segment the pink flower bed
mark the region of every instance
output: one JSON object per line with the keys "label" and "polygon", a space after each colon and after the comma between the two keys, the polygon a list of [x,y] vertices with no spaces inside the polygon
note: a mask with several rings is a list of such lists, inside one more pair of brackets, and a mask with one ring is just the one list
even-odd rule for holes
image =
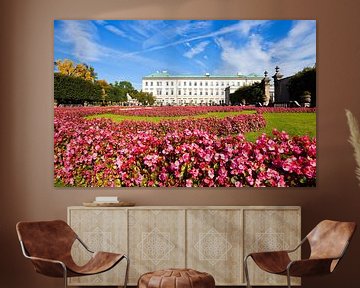
{"label": "pink flower bed", "polygon": [[258,113],[312,113],[316,112],[316,108],[295,108],[273,107],[238,106],[174,106],[152,107],[130,107],[112,106],[110,107],[97,107],[55,108],[55,114],[60,113],[65,113],[79,116],[83,116],[108,113],[113,114],[132,116],[166,117],[183,116],[192,116],[204,114],[211,112],[240,112],[246,110],[256,111]]}
{"label": "pink flower bed", "polygon": [[55,108],[54,131],[54,180],[68,186],[102,187],[133,186],[168,186],[206,187],[253,186],[257,187],[270,186],[314,186],[316,181],[316,140],[306,136],[290,138],[286,133],[274,131],[274,136],[261,135],[255,143],[245,141],[242,133],[261,129],[266,123],[261,114],[241,115],[219,119],[215,118],[187,119],[156,123],[132,121],[117,123],[107,119],[84,120],[83,116],[95,114],[106,109],[92,108]]}

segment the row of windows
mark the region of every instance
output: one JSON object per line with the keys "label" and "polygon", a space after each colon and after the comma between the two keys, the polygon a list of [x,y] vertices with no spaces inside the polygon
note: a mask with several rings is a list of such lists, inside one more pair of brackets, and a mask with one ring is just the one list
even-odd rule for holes
{"label": "row of windows", "polygon": [[[216,92],[210,91],[212,92],[206,91],[190,91],[182,93],[181,90],[179,90],[177,95],[212,95],[225,95],[225,92],[223,91],[214,91]],[[159,90],[155,96],[168,95],[174,95],[174,91],[173,90],[169,91],[165,91],[163,94],[161,90]]]}
{"label": "row of windows", "polygon": [[[178,88],[179,93],[181,91],[225,91],[225,89],[221,88]],[[150,87],[150,88],[145,87],[144,90],[145,91],[176,91],[176,89],[172,87],[170,88],[154,88]]]}
{"label": "row of windows", "polygon": [[[239,82],[223,82],[215,81],[217,82],[211,81],[199,82],[193,81],[195,82],[187,81],[179,81],[177,86],[181,86],[182,83],[184,87],[185,86],[226,86],[224,85],[229,86],[229,85],[233,86],[235,85],[239,86],[242,84],[238,81]],[[156,86],[174,86],[174,81],[168,81],[164,82],[158,81],[157,83],[156,81]],[[145,82],[145,86],[154,86],[155,82],[151,81],[150,82],[146,81]],[[247,83],[251,83],[254,81],[250,81]]]}
{"label": "row of windows", "polygon": [[156,101],[157,103],[162,104],[166,104],[164,105],[170,104],[172,105],[177,104],[181,104],[179,105],[186,104],[203,104],[201,105],[208,104],[220,104],[224,102],[224,100],[222,99],[206,99],[189,98],[185,99],[176,99],[178,100],[172,99],[160,99]]}

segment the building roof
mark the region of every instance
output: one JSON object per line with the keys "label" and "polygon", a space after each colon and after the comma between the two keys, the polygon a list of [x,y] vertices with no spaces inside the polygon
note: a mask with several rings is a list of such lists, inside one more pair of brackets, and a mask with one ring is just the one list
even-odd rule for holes
{"label": "building roof", "polygon": [[172,75],[166,71],[160,71],[162,72],[157,71],[157,72],[151,74],[143,77],[143,79],[160,78],[210,78],[231,78],[235,79],[242,78],[263,78],[263,76],[253,73],[246,75],[241,74],[229,75],[212,75],[208,73],[201,75],[192,75],[188,74],[176,75]]}

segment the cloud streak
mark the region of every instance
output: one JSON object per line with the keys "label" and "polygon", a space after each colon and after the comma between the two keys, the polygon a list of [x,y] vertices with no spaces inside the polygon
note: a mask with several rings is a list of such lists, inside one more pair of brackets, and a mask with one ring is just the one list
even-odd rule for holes
{"label": "cloud streak", "polygon": [[96,42],[97,29],[96,26],[89,21],[62,21],[61,41],[68,43],[72,46],[73,55],[81,61],[97,61],[101,58],[102,50]]}
{"label": "cloud streak", "polygon": [[[98,35],[98,31],[95,25],[90,21],[78,20],[69,20],[65,21],[62,21],[61,26],[60,37],[57,38],[71,46],[69,53],[75,57],[78,60],[82,62],[96,62],[103,61],[107,58],[115,59],[116,60],[125,59],[133,62],[140,63],[145,66],[158,66],[163,64],[156,60],[129,53],[100,44]],[[101,21],[101,25],[106,29],[116,34],[123,34],[115,26],[106,24],[106,21],[101,20],[97,20],[97,22]]]}
{"label": "cloud streak", "polygon": [[[146,47],[151,46],[150,48],[137,51],[130,53],[133,54],[138,54],[150,52],[167,48],[172,46],[176,46],[182,44],[204,39],[217,37],[223,35],[236,32],[242,37],[246,37],[254,27],[265,25],[269,21],[262,21],[258,20],[250,21],[243,22],[245,21],[240,21],[237,23],[220,29],[212,32],[195,36],[189,37],[176,41],[166,41],[165,43],[157,45],[146,45]],[[175,34],[171,31],[163,32],[162,31],[162,35]],[[166,37],[161,38],[158,34],[156,37],[160,38],[164,43],[164,39],[168,38]],[[153,41],[154,43],[158,43],[161,41]]]}
{"label": "cloud streak", "polygon": [[210,43],[210,41],[205,41],[201,42],[194,47],[191,47],[190,45],[190,50],[188,50],[185,54],[184,52],[184,56],[191,59],[192,58],[196,55],[197,55],[203,52],[205,49]]}

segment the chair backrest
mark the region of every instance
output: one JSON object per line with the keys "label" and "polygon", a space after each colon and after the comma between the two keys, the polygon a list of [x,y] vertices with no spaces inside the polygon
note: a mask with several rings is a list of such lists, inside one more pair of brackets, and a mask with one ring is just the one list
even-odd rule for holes
{"label": "chair backrest", "polygon": [[43,258],[60,260],[70,256],[71,248],[77,236],[67,223],[61,220],[56,220],[52,221],[28,222],[21,222],[17,223],[16,228],[19,240],[23,243],[27,253],[31,256]]}
{"label": "chair backrest", "polygon": [[[324,220],[319,223],[307,236],[310,245],[311,251],[310,258],[336,258],[342,256],[346,249],[355,231],[356,227],[356,223],[352,222],[341,222],[328,220]],[[338,261],[333,265],[332,270],[334,269]]]}

